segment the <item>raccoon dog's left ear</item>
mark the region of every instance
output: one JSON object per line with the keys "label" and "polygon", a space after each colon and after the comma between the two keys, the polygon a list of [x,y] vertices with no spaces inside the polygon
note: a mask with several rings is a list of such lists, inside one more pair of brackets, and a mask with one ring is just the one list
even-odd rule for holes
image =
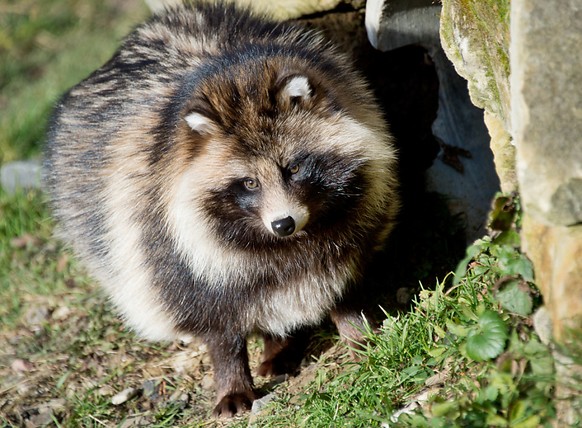
{"label": "raccoon dog's left ear", "polygon": [[188,114],[184,118],[192,130],[202,135],[206,134],[211,133],[215,126],[214,122],[206,116],[200,113],[195,111]]}
{"label": "raccoon dog's left ear", "polygon": [[287,79],[283,88],[281,94],[285,97],[292,100],[297,99],[309,99],[313,94],[313,89],[307,77],[303,75],[294,75]]}

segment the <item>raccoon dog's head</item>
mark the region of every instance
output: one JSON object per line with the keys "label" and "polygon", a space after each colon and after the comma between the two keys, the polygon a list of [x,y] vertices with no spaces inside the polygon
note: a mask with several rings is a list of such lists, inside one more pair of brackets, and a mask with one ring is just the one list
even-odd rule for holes
{"label": "raccoon dog's head", "polygon": [[182,191],[187,193],[196,210],[196,220],[203,223],[223,242],[245,248],[253,248],[258,244],[284,245],[312,237],[345,233],[345,229],[357,230],[374,216],[371,212],[384,205],[393,157],[385,127],[375,106],[361,80],[347,70],[322,71],[301,60],[275,56],[268,56],[250,61],[233,61],[198,72],[182,90],[182,96],[188,97],[181,110],[176,140],[187,154],[188,166]]}

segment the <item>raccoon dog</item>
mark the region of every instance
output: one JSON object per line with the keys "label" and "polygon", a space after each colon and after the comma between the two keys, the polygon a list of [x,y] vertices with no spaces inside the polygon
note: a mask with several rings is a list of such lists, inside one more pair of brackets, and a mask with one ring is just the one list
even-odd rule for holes
{"label": "raccoon dog", "polygon": [[258,370],[261,375],[276,374],[286,368],[282,360],[288,335],[300,328],[318,323],[329,313],[344,338],[358,341],[359,313],[350,307],[345,296],[359,281],[372,252],[383,244],[393,224],[398,204],[395,176],[395,153],[388,130],[368,88],[346,59],[316,34],[292,25],[272,22],[229,4],[187,4],[154,16],[128,36],[110,61],[68,92],[58,103],[49,128],[45,165],[45,181],[63,234],[94,277],[101,283],[128,324],[138,333],[149,340],[167,340],[194,334],[206,342],[214,365],[217,396],[215,415],[229,416],[248,408],[255,398],[246,349],[246,336],[256,333],[266,337],[265,360]]}

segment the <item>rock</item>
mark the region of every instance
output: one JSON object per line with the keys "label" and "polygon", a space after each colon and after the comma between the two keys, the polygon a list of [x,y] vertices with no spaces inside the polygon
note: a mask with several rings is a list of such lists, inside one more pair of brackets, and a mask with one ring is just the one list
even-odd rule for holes
{"label": "rock", "polygon": [[[466,238],[469,243],[485,234],[487,218],[493,197],[499,188],[499,180],[496,173],[490,146],[490,138],[485,127],[482,110],[475,107],[471,101],[467,89],[467,82],[459,76],[442,50],[439,32],[439,19],[442,7],[431,0],[368,0],[366,12],[366,27],[370,41],[378,49],[386,51],[412,44],[419,44],[426,48],[435,64],[439,81],[439,106],[436,119],[432,127],[433,134],[441,143],[441,150],[433,165],[427,172],[427,189],[446,195],[452,215],[461,214],[466,221]],[[458,154],[464,155],[462,160]]]}
{"label": "rock", "polygon": [[582,332],[582,147],[579,140],[582,133],[582,59],[572,53],[577,51],[582,41],[582,9],[578,0],[565,0],[557,7],[542,0],[512,0],[511,5],[511,64],[512,68],[511,89],[513,136],[516,143],[517,172],[525,215],[523,222],[522,239],[524,249],[534,264],[537,283],[544,297],[544,303],[550,315],[553,339],[559,345],[554,348],[556,375],[556,412],[559,426],[573,426],[582,420],[582,399],[579,392],[582,373],[580,340]]}
{"label": "rock", "polygon": [[201,388],[205,390],[212,390],[214,387],[214,382],[213,378],[211,374],[205,374],[200,383]]}
{"label": "rock", "polygon": [[541,306],[532,316],[534,328],[540,340],[544,345],[549,346],[551,342],[552,338],[552,324],[549,312],[545,306]]}
{"label": "rock", "polygon": [[408,405],[394,412],[389,420],[395,424],[398,424],[398,419],[401,415],[405,414],[412,415],[418,412],[422,408],[426,407],[429,402],[429,398],[434,395],[438,394],[438,388],[430,388],[423,390],[415,396],[410,398]]}
{"label": "rock", "polygon": [[11,364],[11,368],[14,372],[19,373],[23,373],[28,372],[34,369],[34,365],[29,361],[21,359],[14,359]]}
{"label": "rock", "polygon": [[27,420],[25,426],[30,427],[40,427],[49,426],[53,421],[53,414],[49,411],[44,412],[32,415],[29,420]]}
{"label": "rock", "polygon": [[147,427],[152,425],[152,421],[150,420],[145,416],[140,415],[136,415],[138,416],[129,417],[121,424],[118,426],[121,428]]}
{"label": "rock", "polygon": [[556,370],[556,403],[558,419],[558,426],[576,426],[576,421],[582,420],[582,395],[580,395],[580,385],[582,374],[580,339],[582,335],[582,225],[571,227],[558,227],[536,222],[532,216],[525,216],[523,224],[524,249],[534,264],[536,273],[536,281],[544,297],[544,303],[549,315],[544,319],[536,315],[534,322],[541,340],[546,342],[548,334],[543,330],[551,330],[551,336],[561,346],[555,347],[553,353]]}
{"label": "rock", "polygon": [[151,400],[157,398],[158,394],[158,385],[159,385],[158,381],[157,381],[153,379],[149,379],[145,381],[144,381],[142,385],[143,396]]}
{"label": "rock", "polygon": [[492,1],[474,0],[443,0],[440,31],[442,46],[448,57],[454,65],[457,72],[469,82],[469,93],[474,104],[496,116],[504,125],[505,129],[510,129],[509,116],[510,95],[509,86],[509,0]]}
{"label": "rock", "polygon": [[510,138],[510,130],[509,51],[509,1],[487,2],[480,0],[443,0],[440,34],[443,48],[448,58],[452,61],[458,74],[467,79],[471,101],[477,106],[485,110],[485,119],[491,138],[491,149],[494,155],[496,170],[499,176],[501,189],[506,192],[516,191],[517,187],[514,152]]}
{"label": "rock", "polygon": [[29,327],[31,331],[39,331],[44,323],[47,322],[50,315],[49,307],[42,305],[44,306],[33,306],[29,308],[26,312],[24,316],[24,320]]}
{"label": "rock", "polygon": [[196,367],[200,365],[203,357],[203,352],[187,349],[187,350],[176,352],[173,356],[170,363],[173,370],[177,373],[183,373],[191,371]]}
{"label": "rock", "polygon": [[112,397],[111,402],[114,406],[120,405],[124,403],[137,395],[139,391],[135,388],[129,387]]}
{"label": "rock", "polygon": [[501,191],[508,194],[517,191],[517,175],[515,169],[515,161],[516,155],[511,136],[506,128],[504,123],[494,114],[486,110],[484,111],[484,120],[490,136],[491,151],[493,152],[494,156],[495,169],[499,178]]}
{"label": "rock", "polygon": [[582,337],[582,225],[574,227],[552,227],[536,221],[533,217],[528,215],[524,217],[523,226],[524,250],[530,258],[535,266],[536,282],[544,298],[544,303],[550,314],[554,339],[562,343],[569,340],[574,341]]}
{"label": "rock", "polygon": [[99,396],[109,396],[114,395],[114,391],[112,387],[109,385],[103,385],[96,391]]}
{"label": "rock", "polygon": [[571,53],[579,51],[582,41],[582,11],[579,0],[563,0],[558,8],[550,2],[539,0],[519,0],[512,3],[512,29],[511,60],[512,112],[513,134],[517,147],[517,171],[525,210],[538,221],[559,226],[568,226],[582,223],[582,85],[582,58]]}
{"label": "rock", "polygon": [[582,378],[582,367],[579,363],[581,355],[579,354],[574,358],[579,362],[575,362],[573,358],[562,353],[558,349],[554,349],[553,354],[556,373],[556,389],[555,393],[556,413],[555,427],[579,427],[582,420],[582,394],[580,394],[580,386]]}
{"label": "rock", "polygon": [[12,194],[19,189],[37,189],[41,187],[41,164],[40,160],[30,160],[26,161],[17,161],[6,164],[0,167],[0,183],[5,191]]}
{"label": "rock", "polygon": [[53,425],[55,419],[58,419],[66,409],[66,399],[54,399],[34,407],[28,408],[25,411],[31,415],[30,419],[26,421],[25,426],[36,427]]}
{"label": "rock", "polygon": [[[542,292],[548,316],[537,313],[534,320],[541,339],[548,344],[551,336],[559,345],[560,352],[574,356],[564,370],[559,369],[560,360],[556,357],[558,397],[567,398],[569,384],[582,369],[572,362],[580,358],[579,342],[582,332],[582,147],[579,140],[582,133],[582,59],[574,54],[582,43],[582,9],[578,0],[565,0],[558,6],[545,0],[503,0],[494,2],[477,0],[443,0],[441,35],[443,46],[458,72],[470,81],[469,86],[472,102],[486,110],[486,121],[492,137],[492,146],[503,189],[510,190],[517,176],[524,214],[522,236],[523,248],[534,264],[537,284]],[[558,399],[560,426],[569,426],[576,420],[582,419],[580,402]],[[513,149],[510,145],[510,134],[515,146],[515,175],[511,169]]]}
{"label": "rock", "polygon": [[471,101],[477,106],[485,110],[485,120],[490,136],[490,147],[494,155],[495,168],[500,180],[501,191],[510,192],[517,190],[517,179],[515,171],[515,151],[511,141],[510,131],[509,50],[509,2],[504,0],[492,3],[479,0],[443,0],[440,34],[443,48],[459,75],[467,79]]}
{"label": "rock", "polygon": [[189,394],[183,391],[178,389],[171,395],[168,401],[168,403],[174,403],[181,408],[185,408],[189,402],[190,398]]}
{"label": "rock", "polygon": [[52,312],[51,317],[53,320],[60,321],[64,320],[69,317],[72,311],[71,310],[68,306],[59,306]]}
{"label": "rock", "polygon": [[275,398],[275,393],[270,393],[254,401],[253,402],[249,417],[248,427],[255,426],[256,422],[260,419],[258,417],[263,410],[265,406]]}

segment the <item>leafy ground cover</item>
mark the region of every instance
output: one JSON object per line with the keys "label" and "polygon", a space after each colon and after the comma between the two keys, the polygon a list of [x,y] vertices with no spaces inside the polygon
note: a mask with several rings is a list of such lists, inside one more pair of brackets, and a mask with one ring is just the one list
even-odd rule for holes
{"label": "leafy ground cover", "polygon": [[[398,426],[497,426],[528,427],[548,425],[555,412],[553,402],[553,363],[548,350],[533,330],[531,314],[540,303],[529,262],[519,251],[518,199],[511,196],[500,198],[492,221],[497,233],[472,245],[456,272],[447,274],[457,266],[447,254],[455,252],[445,235],[458,233],[445,215],[417,235],[419,244],[401,232],[398,252],[407,247],[407,262],[386,281],[400,284],[400,312],[387,304],[380,329],[368,332],[368,342],[355,363],[345,348],[324,331],[314,345],[314,356],[306,358],[301,374],[274,387],[265,379],[258,379],[265,392],[274,392],[272,401],[256,415],[225,422],[209,418],[213,395],[212,372],[204,346],[198,343],[151,344],[142,342],[124,328],[99,289],[53,235],[54,227],[41,192],[31,191],[10,195],[0,188],[0,426],[156,426],[259,426],[263,427]],[[48,111],[58,95],[104,61],[111,54],[120,36],[147,13],[141,2],[61,0],[4,2],[0,6],[0,163],[38,155]],[[261,343],[251,342],[251,365],[257,366]],[[418,212],[434,211],[438,203],[432,199]],[[434,242],[439,251],[434,252],[424,242]],[[409,306],[407,295],[416,295]]]}

